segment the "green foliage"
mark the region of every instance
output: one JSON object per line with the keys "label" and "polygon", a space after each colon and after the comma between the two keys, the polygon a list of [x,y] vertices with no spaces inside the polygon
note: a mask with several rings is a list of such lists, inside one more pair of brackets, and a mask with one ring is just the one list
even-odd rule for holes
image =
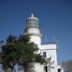
{"label": "green foliage", "polygon": [[1,58],[3,62],[2,61],[3,67],[4,70],[9,68],[13,69],[13,68],[17,61],[17,57],[18,53],[16,49],[15,50],[15,45],[16,37],[11,35],[7,38],[7,40],[6,44],[2,46],[2,57]]}
{"label": "green foliage", "polygon": [[7,39],[7,43],[2,47],[3,51],[2,49],[3,53],[3,54],[1,58],[2,58],[3,63],[2,63],[4,68],[7,68],[5,69],[10,68],[13,70],[15,64],[17,63],[23,66],[24,67],[26,72],[30,72],[30,68],[32,67],[32,63],[33,63],[37,62],[42,64],[46,62],[44,58],[39,54],[33,53],[38,51],[38,48],[36,44],[29,42],[29,38],[30,39],[28,35],[22,35],[18,38],[14,37],[16,36],[10,35]]}
{"label": "green foliage", "polygon": [[16,40],[16,36],[10,35],[9,36],[6,41],[7,41],[7,44],[13,44]]}

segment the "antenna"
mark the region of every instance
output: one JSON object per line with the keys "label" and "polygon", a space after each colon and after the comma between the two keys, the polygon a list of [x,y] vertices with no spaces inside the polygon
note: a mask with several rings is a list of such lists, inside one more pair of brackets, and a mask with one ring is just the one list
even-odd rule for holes
{"label": "antenna", "polygon": [[53,32],[53,38],[52,42],[56,42],[55,32],[54,34]]}
{"label": "antenna", "polygon": [[48,43],[47,36],[46,34],[45,37],[45,43]]}

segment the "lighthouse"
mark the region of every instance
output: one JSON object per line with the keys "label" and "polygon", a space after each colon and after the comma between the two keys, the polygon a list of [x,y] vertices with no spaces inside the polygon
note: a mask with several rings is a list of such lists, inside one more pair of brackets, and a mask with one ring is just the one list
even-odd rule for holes
{"label": "lighthouse", "polygon": [[42,44],[41,41],[42,37],[41,39],[42,36],[39,25],[39,19],[32,14],[31,15],[31,16],[27,18],[26,23],[25,21],[26,27],[25,25],[25,30],[24,34],[27,35],[31,36],[30,37],[30,42],[32,42],[36,44],[37,44],[38,47],[42,56],[48,61],[48,64],[42,65],[38,63],[36,63],[34,64],[34,68],[35,72],[63,72],[63,70],[61,66],[62,65],[58,65],[57,58],[57,45],[55,41],[54,43],[54,41]]}
{"label": "lighthouse", "polygon": [[25,33],[27,36],[27,33],[30,37],[30,42],[34,42],[36,44],[40,45],[41,43],[41,35],[39,27],[39,19],[32,14],[31,15],[26,21]]}

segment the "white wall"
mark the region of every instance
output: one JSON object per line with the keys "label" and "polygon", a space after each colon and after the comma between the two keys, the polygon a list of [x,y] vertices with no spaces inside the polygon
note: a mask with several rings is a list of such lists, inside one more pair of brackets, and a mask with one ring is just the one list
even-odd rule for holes
{"label": "white wall", "polygon": [[41,52],[41,55],[43,55],[43,52],[46,52],[46,58],[50,58],[51,56],[51,67],[54,67],[52,68],[51,68],[51,72],[57,72],[57,48],[56,44],[46,44],[44,45],[40,45],[38,46]]}

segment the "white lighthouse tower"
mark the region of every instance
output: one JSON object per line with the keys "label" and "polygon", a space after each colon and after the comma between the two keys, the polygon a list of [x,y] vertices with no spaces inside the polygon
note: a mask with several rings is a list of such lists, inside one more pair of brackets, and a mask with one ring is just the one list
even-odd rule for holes
{"label": "white lighthouse tower", "polygon": [[39,27],[39,19],[32,14],[29,18],[28,16],[28,19],[26,21],[25,34],[28,34],[30,37],[30,42],[33,42],[38,45],[39,49],[41,53],[41,56],[42,54],[45,58],[46,60],[47,58],[48,64],[44,65],[39,65],[41,64],[37,63],[34,65],[35,72],[63,72],[63,68],[62,70],[61,66],[58,65],[57,60],[57,47],[56,42],[51,42],[46,44],[42,44],[41,41],[41,33]]}
{"label": "white lighthouse tower", "polygon": [[39,27],[39,21],[37,17],[34,17],[33,13],[31,16],[32,17],[29,17],[26,21],[26,23],[25,34],[29,34],[30,38],[30,41],[35,43],[39,45],[41,44],[41,35]]}

